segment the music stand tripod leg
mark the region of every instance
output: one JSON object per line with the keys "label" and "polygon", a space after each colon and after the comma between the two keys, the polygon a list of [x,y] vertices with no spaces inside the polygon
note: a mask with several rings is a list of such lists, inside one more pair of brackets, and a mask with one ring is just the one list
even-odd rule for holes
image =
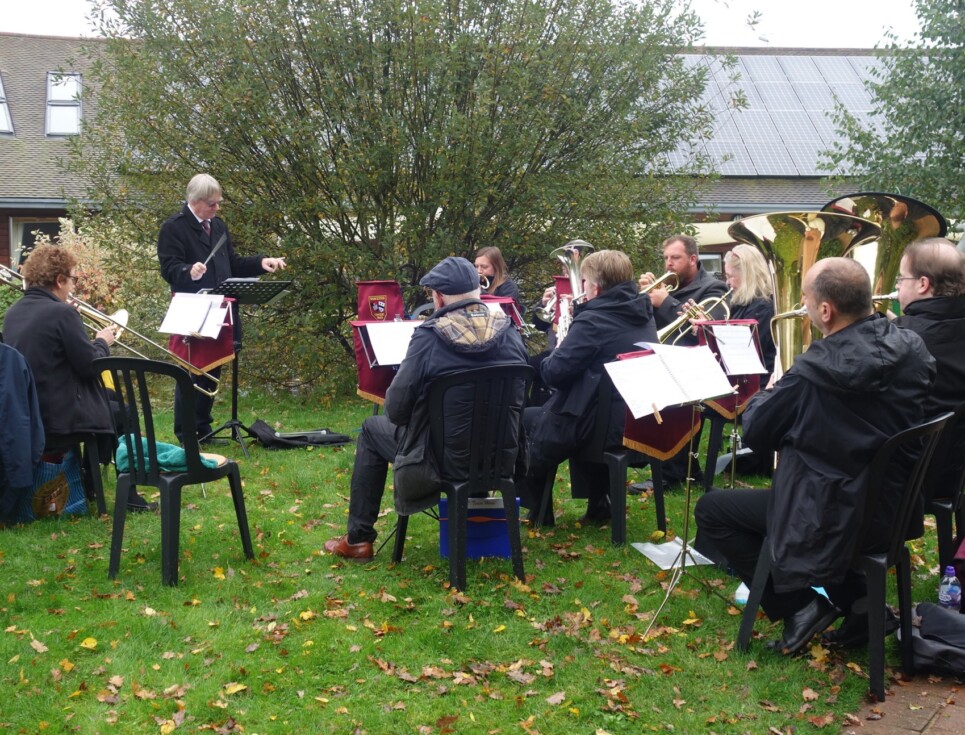
{"label": "music stand tripod leg", "polygon": [[231,416],[230,420],[220,426],[205,437],[205,439],[213,437],[225,430],[229,430],[230,438],[239,443],[246,459],[250,459],[245,440],[242,430],[250,435],[250,430],[238,420],[238,366],[241,347],[240,343],[235,343],[235,355],[232,364]]}

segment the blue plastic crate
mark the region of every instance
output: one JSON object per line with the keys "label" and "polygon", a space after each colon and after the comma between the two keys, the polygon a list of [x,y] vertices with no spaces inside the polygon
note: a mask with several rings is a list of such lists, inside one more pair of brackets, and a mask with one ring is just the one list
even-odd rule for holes
{"label": "blue plastic crate", "polygon": [[[511,557],[506,519],[501,496],[493,498],[470,498],[467,519],[467,558],[495,557],[504,558]],[[448,559],[449,550],[447,498],[441,497],[439,505],[440,527],[440,556]],[[517,512],[519,507],[519,499],[517,498]]]}

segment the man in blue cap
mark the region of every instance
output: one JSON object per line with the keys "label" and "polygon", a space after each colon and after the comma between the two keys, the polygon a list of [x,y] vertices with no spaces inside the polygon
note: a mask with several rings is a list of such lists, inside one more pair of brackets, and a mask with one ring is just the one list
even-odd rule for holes
{"label": "man in blue cap", "polygon": [[475,267],[465,258],[447,257],[420,279],[420,285],[431,289],[435,312],[414,331],[405,356],[386,395],[383,415],[370,416],[364,422],[357,444],[351,487],[347,533],[324,543],[325,552],[363,562],[374,557],[373,541],[378,537],[374,525],[380,509],[389,463],[393,464],[396,508],[407,515],[424,509],[436,503],[439,493],[439,473],[429,449],[428,385],[437,377],[462,370],[500,364],[527,364],[527,352],[519,334],[508,317],[502,311],[492,311],[480,298],[480,281]]}

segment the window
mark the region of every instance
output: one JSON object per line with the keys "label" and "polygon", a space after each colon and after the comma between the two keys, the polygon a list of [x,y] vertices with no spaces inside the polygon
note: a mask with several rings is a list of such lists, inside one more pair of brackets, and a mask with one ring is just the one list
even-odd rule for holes
{"label": "window", "polygon": [[13,131],[12,121],[6,99],[3,85],[2,76],[0,76],[0,134],[5,133],[12,133]]}
{"label": "window", "polygon": [[26,253],[35,245],[36,237],[35,232],[39,231],[49,236],[52,240],[60,234],[60,223],[58,218],[46,218],[42,217],[26,218],[13,217],[10,221],[11,246],[10,250],[11,254],[10,260],[11,264],[15,268],[21,264]]}
{"label": "window", "polygon": [[79,74],[66,74],[55,72],[47,72],[47,96],[46,131],[48,135],[79,135],[81,124],[81,78]]}

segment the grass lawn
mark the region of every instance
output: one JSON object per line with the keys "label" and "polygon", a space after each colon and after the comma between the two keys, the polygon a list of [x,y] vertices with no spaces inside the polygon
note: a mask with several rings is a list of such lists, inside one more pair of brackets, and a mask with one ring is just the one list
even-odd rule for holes
{"label": "grass lawn", "polygon": [[[740,611],[707,590],[732,595],[738,583],[716,567],[701,567],[683,578],[646,641],[642,635],[665,594],[666,577],[631,546],[612,548],[608,528],[579,528],[584,503],[570,500],[565,471],[556,482],[557,527],[539,532],[524,527],[525,586],[513,581],[508,559],[470,560],[465,591],[447,590],[447,562],[438,555],[438,525],[424,515],[411,519],[404,563],[392,565],[388,546],[371,564],[346,563],[319,552],[325,540],[344,531],[354,447],[270,451],[254,446],[247,461],[236,445],[223,450],[240,462],[256,558],[245,562],[226,482],[187,489],[182,511],[180,585],[171,589],[160,584],[159,516],[129,514],[118,580],[106,578],[112,520],[105,516],[41,522],[0,532],[0,620],[0,732],[23,733],[456,733],[747,733],[837,731],[867,694],[865,650],[837,654],[818,647],[793,660],[767,651],[758,639],[747,656],[733,650]],[[241,420],[248,425],[257,417],[291,430],[323,428],[354,435],[372,406],[355,398],[337,401],[249,394],[241,396]],[[937,584],[933,529],[916,546],[915,600],[933,600]],[[628,539],[646,541],[656,527],[650,498],[629,498]],[[668,495],[670,528],[683,528],[684,497]],[[383,539],[395,525],[388,497],[379,529]],[[779,634],[778,627],[759,620],[757,630],[766,640]],[[216,404],[216,419],[228,418],[227,389]],[[892,641],[887,661],[897,669],[898,653]],[[108,508],[112,508],[113,479],[107,480]]]}

